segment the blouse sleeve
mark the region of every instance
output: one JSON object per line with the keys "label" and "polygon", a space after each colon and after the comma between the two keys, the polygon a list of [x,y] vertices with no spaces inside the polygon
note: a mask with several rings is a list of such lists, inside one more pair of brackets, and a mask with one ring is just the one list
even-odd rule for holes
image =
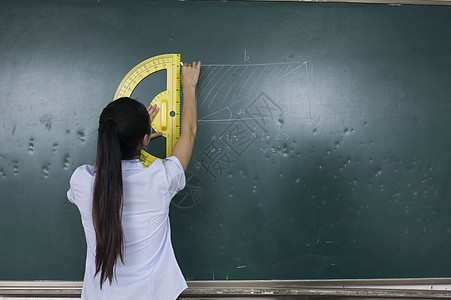
{"label": "blouse sleeve", "polygon": [[75,197],[73,192],[74,188],[74,180],[75,172],[71,176],[69,184],[70,183],[69,191],[68,189],[67,193],[67,197],[70,202],[75,203]]}
{"label": "blouse sleeve", "polygon": [[70,186],[68,191],[67,192],[67,197],[69,201],[77,205],[79,200],[80,202],[80,196],[84,194],[83,193],[84,191],[89,190],[90,186],[87,186],[85,182],[86,182],[85,176],[82,175],[87,171],[88,165],[82,165],[75,170],[70,179]]}
{"label": "blouse sleeve", "polygon": [[182,166],[179,160],[174,156],[170,156],[164,160],[164,165],[169,185],[169,194],[171,198],[173,197],[181,190],[185,187],[186,180],[184,171]]}

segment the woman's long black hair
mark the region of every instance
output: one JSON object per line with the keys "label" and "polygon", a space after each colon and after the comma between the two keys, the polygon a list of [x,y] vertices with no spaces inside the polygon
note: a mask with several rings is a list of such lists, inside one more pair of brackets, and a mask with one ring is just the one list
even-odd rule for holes
{"label": "woman's long black hair", "polygon": [[142,147],[142,142],[145,135],[150,133],[150,122],[148,113],[144,104],[129,98],[120,98],[107,105],[102,111],[99,122],[96,165],[97,169],[94,188],[92,216],[96,234],[96,276],[100,271],[100,288],[107,278],[111,284],[115,274],[114,269],[118,256],[124,264],[124,239],[122,227],[123,188],[122,177],[122,167],[121,160],[131,159],[138,156]]}

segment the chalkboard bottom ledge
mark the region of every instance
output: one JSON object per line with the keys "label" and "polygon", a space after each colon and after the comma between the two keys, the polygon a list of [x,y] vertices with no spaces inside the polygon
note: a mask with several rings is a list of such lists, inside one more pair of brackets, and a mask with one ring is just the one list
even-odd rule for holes
{"label": "chalkboard bottom ledge", "polygon": [[[184,300],[221,298],[222,300],[231,299],[305,299],[311,300],[316,299],[434,299],[451,299],[451,278],[441,278],[437,279],[397,279],[375,280],[271,280],[245,281],[189,281],[187,290],[183,292],[179,299]],[[31,299],[56,298],[63,299],[80,298],[82,286],[82,282],[65,281],[0,281],[0,299]]]}

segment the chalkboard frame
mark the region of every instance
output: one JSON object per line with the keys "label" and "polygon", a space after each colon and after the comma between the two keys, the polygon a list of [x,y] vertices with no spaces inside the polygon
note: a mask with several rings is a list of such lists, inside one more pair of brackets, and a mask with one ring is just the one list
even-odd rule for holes
{"label": "chalkboard frame", "polygon": [[[228,1],[253,2],[313,2],[324,3],[328,2],[333,3],[355,3],[376,4],[380,4],[401,5],[440,5],[451,6],[451,0],[392,0],[394,1],[386,0],[225,0]],[[212,0],[215,1],[224,1],[222,0]],[[200,1],[196,0],[194,1]],[[202,1],[204,0],[199,0]]]}
{"label": "chalkboard frame", "polygon": [[[451,298],[451,294],[448,291],[451,286],[451,278],[438,278],[420,279],[382,279],[348,280],[246,280],[236,281],[232,280],[226,281],[188,281],[188,289],[181,294],[179,299],[201,299],[207,297],[211,298],[236,297],[261,297],[275,299],[283,299],[287,296],[308,297],[328,297],[328,299],[356,298],[375,299],[381,297],[388,299],[444,299]],[[0,281],[0,296],[15,297],[38,297],[81,298],[82,281]]]}

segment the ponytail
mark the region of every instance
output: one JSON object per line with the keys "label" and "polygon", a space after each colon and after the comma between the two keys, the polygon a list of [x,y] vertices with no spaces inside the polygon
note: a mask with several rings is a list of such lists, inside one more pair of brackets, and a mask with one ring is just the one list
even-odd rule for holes
{"label": "ponytail", "polygon": [[96,276],[100,271],[100,288],[105,280],[108,279],[111,285],[114,274],[114,267],[119,256],[123,264],[123,249],[122,210],[122,198],[123,191],[122,178],[121,155],[120,143],[115,122],[111,119],[107,119],[99,128],[97,151],[97,162],[96,160],[97,171],[94,188],[93,201],[93,218],[96,235]]}
{"label": "ponytail", "polygon": [[124,265],[124,236],[122,227],[123,191],[122,168],[122,161],[138,157],[142,147],[142,140],[146,134],[150,134],[150,120],[146,107],[138,101],[128,98],[121,98],[110,103],[102,112],[99,123],[96,166],[97,170],[94,186],[92,215],[96,236],[96,255],[95,259],[96,267],[95,276],[100,273],[100,288],[108,278],[110,285],[115,275],[115,267],[118,257]]}

